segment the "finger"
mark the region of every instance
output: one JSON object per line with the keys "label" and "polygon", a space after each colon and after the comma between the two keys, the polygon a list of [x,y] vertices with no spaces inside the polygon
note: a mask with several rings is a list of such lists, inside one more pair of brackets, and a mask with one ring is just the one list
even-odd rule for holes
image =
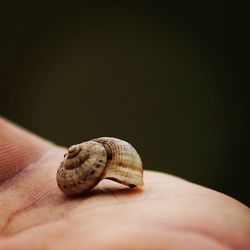
{"label": "finger", "polygon": [[[145,171],[145,185],[142,191],[136,190],[122,189],[115,183],[108,181],[100,183],[89,196],[82,196],[77,198],[67,199],[63,202],[50,200],[49,204],[43,205],[42,210],[38,207],[28,214],[23,214],[22,221],[30,223],[30,218],[34,218],[33,224],[36,227],[27,226],[11,237],[0,242],[0,249],[36,249],[148,249],[169,249],[184,249],[188,246],[192,249],[249,249],[250,244],[249,240],[250,224],[249,209],[235,200],[222,194],[169,175],[153,172]],[[10,224],[9,230],[16,230],[17,226],[13,220],[12,229]],[[50,193],[56,190],[55,184],[51,183]],[[46,215],[44,222],[36,221]],[[73,206],[66,207],[66,200]],[[39,186],[45,187],[47,183],[39,184]],[[64,212],[58,211],[63,207],[65,208]],[[41,172],[36,176],[42,176]],[[40,239],[33,240],[31,245],[31,239]],[[46,212],[44,216],[41,212]]]}
{"label": "finger", "polygon": [[10,122],[5,119],[0,117],[0,183],[4,181],[13,176],[19,172],[24,168],[40,158],[46,151],[48,151],[52,144],[45,140],[29,132]]}

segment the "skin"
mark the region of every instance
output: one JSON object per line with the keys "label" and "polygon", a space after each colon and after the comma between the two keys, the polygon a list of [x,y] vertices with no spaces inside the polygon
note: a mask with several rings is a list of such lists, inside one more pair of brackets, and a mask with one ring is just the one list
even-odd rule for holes
{"label": "skin", "polygon": [[0,250],[33,249],[37,250],[52,249],[134,249],[138,250],[155,249],[221,249],[250,249],[250,213],[249,208],[232,198],[223,194],[170,175],[159,172],[145,171],[144,178],[145,186],[141,189],[131,189],[111,181],[106,180],[100,183],[89,194],[71,198],[64,195],[58,188],[55,179],[57,167],[62,160],[66,148],[59,147],[30,133],[3,119],[0,120]]}

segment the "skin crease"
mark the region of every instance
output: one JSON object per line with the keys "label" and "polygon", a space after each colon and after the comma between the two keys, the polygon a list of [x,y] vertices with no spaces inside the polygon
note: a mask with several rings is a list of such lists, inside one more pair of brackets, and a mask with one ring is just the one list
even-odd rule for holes
{"label": "skin crease", "polygon": [[8,250],[31,249],[39,250],[50,249],[112,249],[134,249],[138,250],[157,249],[216,249],[220,250],[229,249],[250,249],[250,213],[249,208],[232,198],[223,194],[189,182],[179,178],[159,172],[145,171],[144,178],[145,183],[143,189],[131,189],[111,181],[105,180],[100,183],[89,194],[71,198],[66,196],[58,189],[55,178],[57,168],[63,157],[65,150],[30,133],[3,119],[0,120],[0,250]]}

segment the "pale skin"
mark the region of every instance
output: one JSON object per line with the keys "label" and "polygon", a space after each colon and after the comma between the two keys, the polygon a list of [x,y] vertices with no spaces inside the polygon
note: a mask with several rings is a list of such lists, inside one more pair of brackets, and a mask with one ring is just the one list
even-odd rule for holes
{"label": "pale skin", "polygon": [[94,190],[88,194],[71,198],[67,197],[58,189],[55,176],[58,165],[62,160],[66,149],[55,145],[32,134],[5,120],[0,118],[0,250],[33,249],[37,250],[52,249],[92,249],[140,249],[210,249],[250,249],[250,213],[249,208],[231,197],[173,176],[159,172],[145,171],[144,176],[145,186],[141,189],[131,189],[111,181],[106,180],[98,184]]}

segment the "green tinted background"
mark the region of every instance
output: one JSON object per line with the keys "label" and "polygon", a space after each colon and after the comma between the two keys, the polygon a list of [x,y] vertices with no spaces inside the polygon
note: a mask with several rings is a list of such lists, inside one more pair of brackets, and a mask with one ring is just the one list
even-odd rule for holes
{"label": "green tinted background", "polygon": [[248,60],[245,53],[248,46],[246,35],[247,24],[243,6],[222,2],[215,4],[180,1],[176,5],[142,4],[128,4],[88,2],[79,4],[45,3],[19,1],[3,8],[4,13],[1,23],[1,73],[0,108],[1,114],[32,131],[59,144],[67,146],[100,136],[112,136],[127,140],[133,144],[140,153],[146,169],[158,170],[173,174],[228,194],[250,205],[249,188],[249,144],[247,136],[248,126],[249,91],[247,69]]}

